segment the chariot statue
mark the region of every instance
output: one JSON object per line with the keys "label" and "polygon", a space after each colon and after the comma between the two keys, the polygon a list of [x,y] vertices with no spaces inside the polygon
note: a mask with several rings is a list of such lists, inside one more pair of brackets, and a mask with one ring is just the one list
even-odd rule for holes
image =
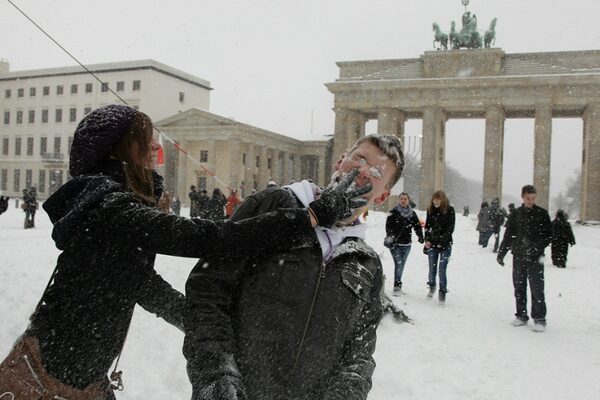
{"label": "chariot statue", "polygon": [[[495,29],[497,18],[493,18],[487,31],[482,36],[477,27],[477,16],[468,11],[467,6],[470,0],[461,0],[465,7],[465,11],[462,16],[461,20],[462,26],[459,32],[457,30],[455,22],[451,20],[451,29],[449,34],[444,34],[437,23],[433,23],[434,38],[433,47],[439,50],[447,50],[449,44],[451,49],[459,49],[463,48],[472,49],[476,49],[484,47],[488,48],[495,43]],[[439,45],[436,47],[436,42]]]}

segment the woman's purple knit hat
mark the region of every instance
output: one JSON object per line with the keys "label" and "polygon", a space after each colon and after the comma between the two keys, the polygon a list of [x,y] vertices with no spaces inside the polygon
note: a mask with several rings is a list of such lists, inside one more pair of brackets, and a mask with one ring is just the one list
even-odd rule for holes
{"label": "woman's purple knit hat", "polygon": [[69,169],[70,175],[74,177],[87,173],[94,172],[94,168],[103,160],[107,158],[115,150],[123,136],[127,133],[135,117],[140,112],[135,109],[125,105],[114,104],[101,107],[91,112],[81,120],[75,131],[70,153],[70,160]]}

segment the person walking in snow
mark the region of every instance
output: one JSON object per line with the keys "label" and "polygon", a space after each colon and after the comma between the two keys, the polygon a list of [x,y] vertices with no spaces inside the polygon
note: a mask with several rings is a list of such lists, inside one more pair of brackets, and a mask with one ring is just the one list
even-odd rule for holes
{"label": "person walking in snow", "polygon": [[514,326],[526,325],[529,318],[527,311],[527,282],[529,281],[531,293],[531,316],[534,321],[534,331],[541,332],[545,330],[546,324],[546,306],[544,292],[544,266],[540,259],[544,254],[544,250],[550,243],[552,239],[552,228],[548,212],[535,204],[537,193],[536,187],[526,184],[522,189],[521,197],[524,202],[509,218],[504,236],[497,257],[497,262],[504,267],[504,258],[510,248],[513,256],[513,282],[516,305],[515,319],[510,323]]}
{"label": "person walking in snow", "polygon": [[6,197],[2,195],[0,195],[0,215],[7,211],[9,203],[9,197]]}
{"label": "person walking in snow", "polygon": [[224,208],[227,203],[227,199],[218,187],[213,190],[212,196],[208,202],[206,206],[207,210],[207,218],[214,221],[217,221],[225,219],[225,212]]}
{"label": "person walking in snow", "polygon": [[489,235],[488,237],[489,232],[488,213],[489,203],[486,201],[482,201],[479,213],[477,214],[478,222],[476,229],[479,233],[479,237],[478,244],[484,247],[487,245],[487,240],[489,240]]}
{"label": "person walking in snow", "polygon": [[455,212],[446,195],[443,191],[440,190],[433,193],[430,204],[427,210],[427,215],[425,227],[425,248],[428,256],[429,266],[428,284],[429,288],[428,297],[432,297],[437,285],[436,280],[439,273],[439,290],[438,299],[441,304],[445,302],[447,290],[447,269],[452,250],[453,240],[452,236],[455,228]]}
{"label": "person walking in snow", "polygon": [[26,229],[35,227],[35,216],[37,208],[37,192],[35,187],[33,187],[28,190],[26,189],[23,190],[22,205],[23,210],[25,214],[24,228]]}
{"label": "person walking in snow", "polygon": [[410,198],[408,193],[404,192],[399,195],[399,202],[390,212],[386,220],[386,237],[384,241],[384,245],[389,248],[395,264],[394,277],[394,287],[393,291],[394,295],[400,295],[402,288],[402,277],[407,258],[411,250],[412,238],[412,230],[417,235],[419,243],[424,243],[423,231],[418,217],[414,211],[410,206]]}
{"label": "person walking in snow", "polygon": [[230,195],[227,199],[227,202],[225,206],[226,217],[229,218],[231,217],[239,205],[242,201],[239,198],[235,189],[231,189]]}
{"label": "person walking in snow", "polygon": [[[382,315],[380,296],[382,284],[382,266],[377,253],[364,242],[366,226],[358,220],[368,203],[381,204],[389,196],[391,188],[400,177],[403,167],[402,145],[395,135],[368,135],[356,141],[337,162],[330,187],[354,184],[363,191],[364,201],[348,219],[333,226],[315,229],[304,237],[304,241],[286,251],[266,252],[257,258],[238,252],[238,256],[228,260],[203,259],[195,267],[186,284],[188,306],[185,322],[184,354],[188,362],[188,375],[193,385],[193,400],[274,399],[315,400],[347,399],[365,400],[371,388],[371,378],[375,365],[373,358],[376,341],[376,329]],[[248,197],[233,215],[234,221],[256,216],[280,207],[303,207],[323,195],[319,187],[305,180],[285,187],[270,187]],[[222,266],[226,262],[238,267],[235,275]],[[359,175],[348,174],[357,167]]]}
{"label": "person walking in snow", "polygon": [[552,222],[552,231],[551,254],[553,264],[559,268],[566,268],[567,257],[569,249],[569,245],[572,246],[576,243],[572,228],[568,220],[565,210],[559,209],[556,214],[555,218]]}
{"label": "person walking in snow", "polygon": [[194,184],[190,186],[190,191],[188,194],[188,196],[190,200],[190,218],[198,217],[200,216],[201,218],[199,211],[199,195]]}
{"label": "person walking in snow", "polygon": [[[506,211],[500,206],[500,202],[499,198],[494,198],[492,201],[490,206],[487,210],[487,223],[488,221],[490,235],[494,235],[494,245],[493,252],[497,253],[499,245],[501,228],[505,221],[506,215]],[[488,245],[489,236],[485,241],[483,248]]]}
{"label": "person walking in snow", "polygon": [[223,256],[232,251],[255,255],[277,248],[291,247],[311,231],[317,220],[329,222],[344,218],[350,212],[349,193],[331,190],[306,208],[279,210],[254,219],[236,222],[190,219],[160,212],[156,206],[162,192],[162,178],[152,168],[151,154],[155,143],[151,119],[141,112],[126,105],[109,105],[97,109],[86,115],[76,129],[71,149],[69,170],[72,179],[59,188],[43,205],[53,225],[52,237],[61,253],[49,283],[30,319],[30,324],[9,355],[0,365],[0,392],[11,392],[16,399],[59,398],[114,399],[107,377],[109,369],[122,350],[136,303],[183,331],[184,296],[169,285],[154,269],[156,253],[184,257]]}

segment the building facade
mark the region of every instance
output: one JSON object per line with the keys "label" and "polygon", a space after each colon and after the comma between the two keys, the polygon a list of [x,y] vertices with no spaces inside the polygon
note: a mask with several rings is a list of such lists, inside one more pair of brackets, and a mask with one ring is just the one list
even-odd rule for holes
{"label": "building facade", "polygon": [[0,124],[0,193],[11,197],[20,196],[23,189],[35,186],[41,199],[45,199],[68,179],[68,156],[74,130],[83,116],[92,110],[103,105],[122,102],[109,89],[113,91],[130,105],[144,112],[156,121],[193,107],[209,109],[209,94],[212,89],[207,81],[152,60],[133,61],[99,64],[86,66],[102,81],[97,81],[93,76],[78,66],[34,70],[10,71],[8,62],[0,61],[0,110],[2,117]]}

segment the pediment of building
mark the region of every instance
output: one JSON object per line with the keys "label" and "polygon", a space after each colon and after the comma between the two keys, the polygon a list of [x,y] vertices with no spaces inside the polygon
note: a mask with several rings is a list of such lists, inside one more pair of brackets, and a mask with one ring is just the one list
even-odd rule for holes
{"label": "pediment of building", "polygon": [[239,123],[233,120],[211,113],[207,111],[195,108],[192,108],[185,111],[166,118],[155,123],[159,128],[184,128],[188,127],[190,128],[209,127],[213,128],[224,127],[233,127]]}

